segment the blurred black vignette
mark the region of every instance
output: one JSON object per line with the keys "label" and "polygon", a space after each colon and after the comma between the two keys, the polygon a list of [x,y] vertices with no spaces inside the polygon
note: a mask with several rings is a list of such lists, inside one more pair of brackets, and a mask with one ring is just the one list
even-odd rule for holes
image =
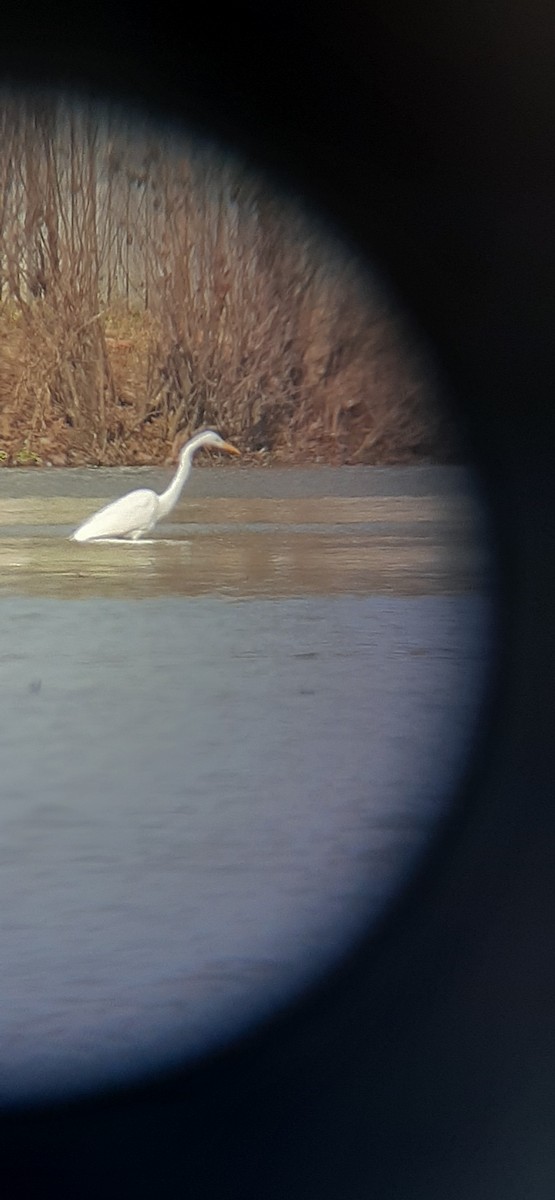
{"label": "blurred black vignette", "polygon": [[311,1000],[246,1041],[178,1076],[79,1103],[2,1113],[1,1191],[12,1197],[217,1197],[221,1200],[324,1200],[379,1196],[381,1200],[484,1200],[550,1196],[553,1190],[554,1044],[555,807],[552,801],[553,524],[553,379],[555,298],[554,34],[552,13],[538,4],[359,3],[315,9],[306,4],[188,12],[180,7],[42,9],[36,18],[12,3],[3,15],[0,70],[9,83],[60,83],[140,104],[159,117],[182,116],[283,180],[298,180],[311,204],[330,214],[361,255],[377,263],[431,342],[462,414],[470,451],[490,506],[496,539],[502,656],[492,717],[466,778],[466,815],[414,892],[413,904]]}

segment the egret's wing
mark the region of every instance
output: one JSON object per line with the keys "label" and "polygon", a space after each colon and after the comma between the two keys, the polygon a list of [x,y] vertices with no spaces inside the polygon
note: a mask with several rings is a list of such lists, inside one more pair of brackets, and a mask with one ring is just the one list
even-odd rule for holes
{"label": "egret's wing", "polygon": [[155,492],[147,489],[139,489],[105,506],[83,523],[72,535],[73,540],[84,541],[100,537],[121,536],[140,530],[148,530],[154,522],[156,517],[158,498]]}

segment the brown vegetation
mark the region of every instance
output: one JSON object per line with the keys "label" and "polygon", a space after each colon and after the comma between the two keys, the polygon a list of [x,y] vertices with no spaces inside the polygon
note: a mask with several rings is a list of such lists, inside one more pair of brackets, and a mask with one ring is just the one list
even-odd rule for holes
{"label": "brown vegetation", "polygon": [[0,460],[6,463],[147,463],[167,460],[178,438],[206,424],[219,428],[248,455],[264,461],[396,462],[453,456],[454,434],[432,395],[428,368],[378,291],[338,245],[314,227],[290,201],[279,200],[239,164],[197,144],[180,142],[143,125],[130,127],[121,116],[42,95],[25,99],[4,93],[0,100]]}

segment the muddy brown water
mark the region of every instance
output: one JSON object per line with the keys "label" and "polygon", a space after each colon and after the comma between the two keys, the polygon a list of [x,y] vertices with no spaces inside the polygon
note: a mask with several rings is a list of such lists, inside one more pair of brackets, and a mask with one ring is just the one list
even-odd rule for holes
{"label": "muddy brown water", "polygon": [[0,743],[2,774],[0,813],[0,1100],[8,1103],[68,1094],[140,1075],[219,1044],[289,1000],[299,988],[315,982],[367,927],[380,919],[445,814],[483,712],[492,642],[489,549],[470,477],[459,469],[380,472],[321,469],[305,471],[199,471],[170,520],[141,543],[80,544],[67,540],[72,528],[103,502],[136,486],[164,486],[168,472],[1,472],[0,476]]}

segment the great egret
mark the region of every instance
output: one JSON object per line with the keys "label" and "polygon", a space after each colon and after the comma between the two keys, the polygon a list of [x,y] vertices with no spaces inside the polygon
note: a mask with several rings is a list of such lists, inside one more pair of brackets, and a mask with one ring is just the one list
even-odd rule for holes
{"label": "great egret", "polygon": [[184,445],[180,452],[178,469],[169,487],[160,495],[149,489],[138,489],[105,506],[89,518],[71,535],[71,539],[81,542],[109,538],[128,538],[136,540],[149,531],[172,510],[177,502],[191,470],[193,454],[202,447],[210,446],[234,455],[241,453],[234,446],[227,442],[215,431],[209,430],[197,434]]}

